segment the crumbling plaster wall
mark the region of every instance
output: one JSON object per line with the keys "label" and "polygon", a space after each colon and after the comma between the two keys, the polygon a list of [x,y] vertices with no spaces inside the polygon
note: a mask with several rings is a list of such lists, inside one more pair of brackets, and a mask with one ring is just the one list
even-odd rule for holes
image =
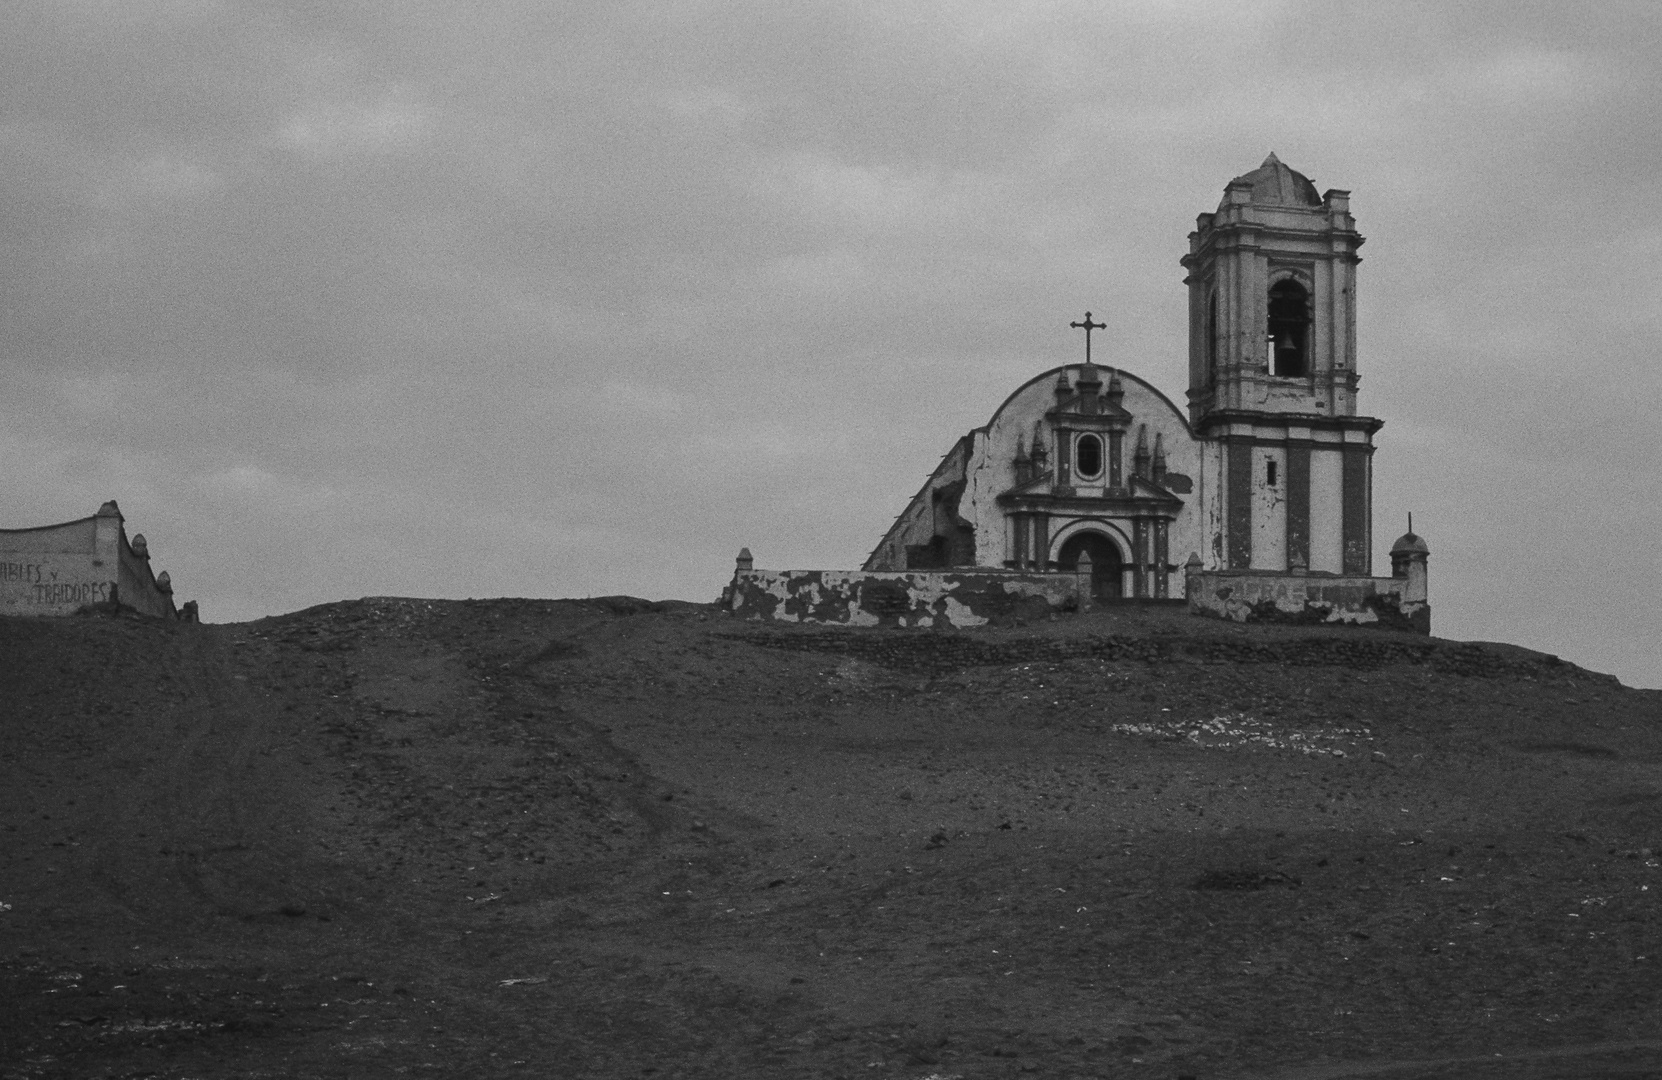
{"label": "crumbling plaster wall", "polygon": [[1200,523],[1196,546],[1188,549],[1179,548],[1174,541],[1172,548],[1174,557],[1187,558],[1188,554],[1198,554],[1205,569],[1221,569],[1227,565],[1225,493],[1227,489],[1225,471],[1225,450],[1222,444],[1213,440],[1201,441],[1199,453],[1200,467],[1197,479],[1195,501]]}
{"label": "crumbling plaster wall", "polygon": [[953,570],[908,572],[740,570],[723,593],[720,604],[737,617],[780,622],[912,627],[965,628],[1028,618],[1040,618],[1057,611],[1074,610],[1078,605],[1078,583],[1073,575],[1045,575]]}
{"label": "crumbling plaster wall", "polygon": [[[907,549],[927,545],[941,526],[938,516],[944,512],[935,496],[937,492],[950,487],[965,479],[966,464],[971,456],[971,444],[976,432],[972,432],[959,440],[943,457],[924,484],[892,524],[880,543],[868,556],[862,566],[862,571],[900,571],[908,568]],[[966,516],[964,506],[960,501],[959,516]]]}
{"label": "crumbling plaster wall", "polygon": [[1186,592],[1190,613],[1240,622],[1262,622],[1296,624],[1347,624],[1430,633],[1430,607],[1424,600],[1412,597],[1408,578],[1387,578],[1291,574],[1250,571],[1208,571],[1196,569],[1186,575]]}
{"label": "crumbling plaster wall", "polygon": [[[1287,527],[1287,456],[1284,448],[1276,446],[1255,446],[1251,450],[1253,476],[1252,539],[1251,557],[1253,569],[1280,570],[1287,569],[1286,531]],[[1276,471],[1271,483],[1271,467]]]}

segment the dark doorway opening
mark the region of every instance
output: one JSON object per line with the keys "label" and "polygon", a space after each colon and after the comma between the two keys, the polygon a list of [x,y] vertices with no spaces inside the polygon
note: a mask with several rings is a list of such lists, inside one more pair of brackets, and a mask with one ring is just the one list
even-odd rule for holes
{"label": "dark doorway opening", "polygon": [[1058,565],[1064,571],[1077,571],[1081,553],[1088,552],[1091,559],[1092,597],[1099,600],[1116,600],[1122,598],[1122,580],[1124,565],[1118,546],[1106,536],[1095,532],[1082,532],[1065,541],[1058,554]]}

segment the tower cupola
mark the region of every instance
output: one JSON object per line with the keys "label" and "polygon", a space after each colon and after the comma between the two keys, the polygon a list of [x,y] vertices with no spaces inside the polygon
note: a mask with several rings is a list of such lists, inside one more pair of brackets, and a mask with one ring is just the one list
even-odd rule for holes
{"label": "tower cupola", "polygon": [[1183,264],[1190,293],[1190,420],[1203,428],[1213,416],[1243,411],[1328,416],[1356,416],[1358,379],[1355,350],[1355,272],[1364,238],[1357,233],[1347,191],[1332,189],[1320,195],[1309,178],[1286,165],[1272,152],[1259,167],[1230,181],[1215,212],[1199,214]]}

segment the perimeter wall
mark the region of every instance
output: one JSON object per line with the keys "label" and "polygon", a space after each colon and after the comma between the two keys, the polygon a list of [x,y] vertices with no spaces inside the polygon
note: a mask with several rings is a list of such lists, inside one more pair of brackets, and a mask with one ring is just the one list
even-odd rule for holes
{"label": "perimeter wall", "polygon": [[141,535],[129,542],[118,507],[111,500],[90,518],[31,529],[0,530],[0,615],[69,615],[94,605],[121,605],[155,617],[177,618],[168,574],[156,575],[151,570],[147,548]]}
{"label": "perimeter wall", "polygon": [[963,628],[1028,618],[1043,618],[1054,612],[1079,609],[1079,580],[1074,574],[1030,574],[986,570],[885,572],[815,570],[791,571],[740,569],[723,592],[721,606],[742,618],[788,622],[881,626]]}
{"label": "perimeter wall", "polygon": [[1186,575],[1186,596],[1191,613],[1242,622],[1265,622],[1289,624],[1342,623],[1430,634],[1430,607],[1426,601],[1423,579],[1282,573],[1261,571],[1205,571],[1191,566]]}

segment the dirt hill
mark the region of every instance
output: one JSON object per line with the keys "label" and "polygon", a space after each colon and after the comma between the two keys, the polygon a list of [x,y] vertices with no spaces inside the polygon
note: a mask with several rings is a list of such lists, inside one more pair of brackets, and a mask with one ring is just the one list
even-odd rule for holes
{"label": "dirt hill", "polygon": [[1014,628],[958,633],[782,627],[732,621],[708,607],[627,600],[447,602],[368,598],[240,625],[198,626],[133,619],[0,620],[0,1078],[42,1077],[1083,1077],[1662,1076],[1662,697],[1524,650],[1354,630],[1245,628],[1135,608]]}

